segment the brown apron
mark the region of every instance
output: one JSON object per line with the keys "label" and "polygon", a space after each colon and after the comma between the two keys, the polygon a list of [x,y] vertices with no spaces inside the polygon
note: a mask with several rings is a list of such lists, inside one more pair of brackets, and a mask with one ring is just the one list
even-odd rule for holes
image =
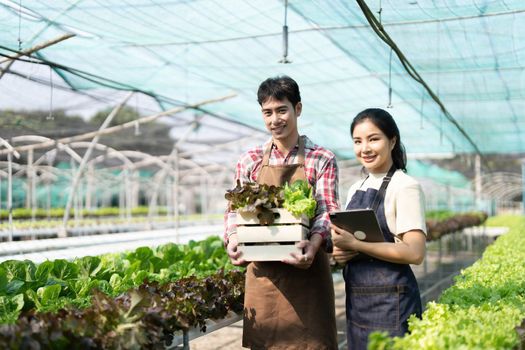
{"label": "brown apron", "polygon": [[[327,255],[320,249],[309,269],[303,270],[281,262],[253,262],[248,265],[246,275],[243,335],[242,346],[253,349],[310,349],[314,350],[337,349],[334,296],[333,281]],[[279,185],[299,179],[307,180],[304,166],[305,152],[303,139],[299,136],[298,163],[287,165],[269,165],[269,158],[273,142],[265,152],[257,182],[273,185]]]}

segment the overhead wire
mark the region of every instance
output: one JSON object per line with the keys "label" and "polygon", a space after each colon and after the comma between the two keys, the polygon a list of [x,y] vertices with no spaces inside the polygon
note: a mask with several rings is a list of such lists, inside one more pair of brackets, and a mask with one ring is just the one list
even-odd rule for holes
{"label": "overhead wire", "polygon": [[[363,62],[360,57],[356,55],[345,47],[338,41],[333,38],[330,34],[322,30],[321,32],[336,47],[343,52],[354,62],[361,66],[365,70],[367,70],[366,62]],[[293,4],[289,6],[297,13],[307,20],[310,24],[319,28],[325,28],[320,26],[315,22],[305,16],[305,14],[300,11],[301,10],[293,5]],[[379,56],[383,54],[379,49],[374,46],[370,48]],[[439,129],[439,124],[432,119],[428,119],[430,123]],[[352,11],[353,9],[349,8],[347,2],[342,2],[347,10]],[[453,140],[448,135],[444,135],[449,139],[452,144]],[[362,40],[366,40],[365,36],[361,36]],[[412,107],[417,113],[417,108],[413,106]],[[368,28],[368,26],[359,26],[362,28]],[[388,80],[381,80],[386,84]],[[339,111],[343,113],[347,111]]]}
{"label": "overhead wire", "polygon": [[[108,18],[102,17],[94,11],[87,11],[86,9],[82,9],[83,13],[90,14],[86,16],[78,15],[72,18],[75,22],[82,23],[84,24],[83,28],[90,28],[98,36],[102,38],[112,38],[112,32],[108,30],[107,25],[103,31],[94,31],[99,28],[96,24],[102,23],[108,25]],[[128,35],[132,35],[140,38],[144,34],[137,25],[139,22],[134,18],[129,20],[129,22],[116,22],[119,17],[126,17],[120,12],[118,17],[111,17],[111,28],[119,30],[119,33],[125,33]],[[112,9],[107,6],[107,2],[105,1],[100,2],[96,0],[102,8],[107,8],[109,14],[112,14]],[[54,22],[58,27],[63,26],[65,24]],[[97,19],[98,23],[94,21],[92,21]],[[89,23],[85,21],[89,19]]]}
{"label": "overhead wire", "polygon": [[18,37],[17,39],[18,43],[18,47],[19,51],[22,51],[22,47],[21,30],[22,12],[22,0],[19,0],[19,7],[18,26]]}
{"label": "overhead wire", "polygon": [[[75,76],[105,87],[118,90],[131,91],[139,92],[143,94],[170,104],[175,106],[188,107],[190,105],[182,101],[169,97],[164,96],[123,83],[104,77],[100,76],[77,69],[53,62],[42,57],[37,58],[42,64],[52,66],[57,73],[57,69],[63,70]],[[252,130],[261,131],[261,129],[242,122],[234,118],[229,118],[222,116],[203,107],[197,107],[191,106],[190,108],[194,110],[200,111],[221,120],[237,124]],[[15,53],[21,53],[16,50],[0,45],[0,49]],[[19,57],[15,60],[28,61],[20,57]],[[31,63],[35,62],[29,61]]]}
{"label": "overhead wire", "polygon": [[[140,20],[141,25],[149,29],[154,29],[156,33],[169,37],[178,37],[182,38],[181,34],[177,30],[173,30],[174,28],[173,23],[169,23],[170,18],[166,16],[153,16],[147,10],[137,11],[138,7],[136,5],[136,1],[128,1],[126,0],[122,2],[125,4],[119,13],[119,17],[123,17],[128,20],[135,23]],[[145,39],[142,35],[141,40]],[[106,5],[107,3],[105,0],[104,2]],[[111,8],[113,7],[111,4]],[[109,6],[106,8],[110,8]],[[164,20],[167,19],[168,21]]]}
{"label": "overhead wire", "polygon": [[54,119],[53,114],[53,88],[54,90],[53,81],[53,70],[50,65],[49,67],[50,75],[49,74],[50,88],[50,95],[49,102],[50,100],[49,109],[49,113],[46,119],[51,120],[53,120]]}
{"label": "overhead wire", "polygon": [[[250,19],[246,19],[233,12],[230,15],[239,21],[239,23],[249,23],[255,30],[259,31],[263,31],[267,30],[267,27],[263,26],[264,27],[256,26],[254,21],[250,21]],[[255,7],[249,2],[242,4],[251,8],[258,16],[262,16],[272,21],[277,23],[275,24],[280,24],[274,17],[266,15],[265,12],[261,12],[261,9],[257,8],[253,8]],[[265,41],[261,40],[262,39],[258,37],[252,39],[263,48],[263,50],[268,52],[274,50],[274,48],[268,45]],[[256,81],[260,79],[260,76],[254,73],[249,77]],[[227,9],[217,1],[213,1],[215,4],[225,11],[227,11]],[[262,61],[263,57],[261,55],[261,63],[257,67],[266,65],[266,61]],[[254,70],[249,70],[247,71],[251,72]]]}
{"label": "overhead wire", "polygon": [[[166,12],[178,18],[180,22],[187,23],[187,26],[197,27],[202,30],[203,34],[209,32],[209,29],[198,25],[194,22],[189,21],[186,17],[180,15],[188,12],[183,11],[175,12],[168,7],[159,4]],[[199,73],[199,70],[192,70],[192,74],[216,85],[231,89],[231,87],[225,84],[222,80],[213,79],[205,72]],[[229,60],[233,55],[237,55],[240,62],[243,59],[242,50],[222,50]],[[211,52],[207,47],[201,47],[202,50],[206,51],[209,55],[214,57],[214,61],[228,62],[225,58],[217,55],[217,52]],[[172,62],[166,59],[157,52],[151,49],[145,48],[150,54],[169,65],[173,64]],[[210,17],[208,18],[216,24],[224,26],[224,24],[215,18]],[[183,46],[188,49],[187,55],[189,55],[191,43]],[[144,47],[149,47],[149,45],[137,45],[137,47],[146,46]],[[190,9],[194,10],[192,6],[187,5]],[[179,67],[184,71],[186,67]],[[189,36],[194,33],[187,32]],[[181,30],[184,31],[184,26],[182,26]]]}
{"label": "overhead wire", "polygon": [[[196,27],[200,29],[202,32],[206,32],[207,30],[205,27],[198,25],[198,23],[191,22],[186,19],[186,16],[182,16],[179,14],[187,14],[188,12],[185,8],[179,11],[175,11],[170,7],[166,6],[164,1],[159,2],[155,1],[151,1],[157,6],[166,13],[175,16],[177,19],[176,23],[180,23],[182,25],[177,26],[177,32],[180,34],[176,35],[184,38],[194,36],[196,33],[189,30],[190,26],[194,28]],[[186,3],[181,3],[177,6],[186,6]]]}
{"label": "overhead wire", "polygon": [[[264,31],[268,29],[264,26],[258,26],[256,22],[251,18],[252,16],[244,15],[243,17],[237,14],[243,11],[241,9],[237,12],[231,12],[220,2],[224,2],[222,1],[212,0],[210,1],[230,16],[234,17],[238,22],[228,23],[229,27],[236,27],[238,23],[243,24],[249,24],[253,28],[259,31]],[[254,14],[259,17],[261,9],[259,8],[255,8],[248,2],[244,3],[240,1],[239,6],[247,6],[255,9]],[[219,15],[218,18],[222,18]]]}
{"label": "overhead wire", "polygon": [[[492,36],[488,35],[489,44],[495,62],[494,63],[496,73],[502,84],[505,95],[505,100],[512,115],[512,121],[516,129],[521,133],[520,126],[519,126],[517,114],[512,103],[510,102],[510,98],[511,92],[506,80],[503,78],[502,73],[499,68],[500,67],[498,55],[494,46],[494,42]],[[484,30],[488,33],[488,27],[484,17],[481,22]],[[518,141],[521,145],[522,141],[520,138]]]}
{"label": "overhead wire", "polygon": [[[291,33],[298,34],[293,37],[301,41],[305,47],[310,48],[304,52],[314,52],[318,54],[320,58],[317,60],[313,60],[310,58],[304,63],[314,67],[313,63],[321,62],[326,63],[315,68],[315,74],[323,77],[323,81],[320,83],[328,83],[340,78],[340,73],[338,70],[334,70],[332,65],[327,62],[341,57],[340,55],[331,57],[327,57],[324,47],[320,47],[319,42],[314,43],[313,40],[306,40],[301,34],[305,32],[300,32],[288,31]],[[319,6],[320,4],[316,4],[316,12],[322,13],[329,18],[330,14],[325,10],[325,6]],[[304,60],[305,54],[299,50],[296,55],[301,55]],[[324,90],[319,90],[318,94],[324,93]],[[336,13],[342,12],[338,7]],[[315,22],[315,27],[321,27]],[[309,24],[313,23],[305,18]],[[337,6],[337,2],[332,5]],[[300,85],[309,85],[304,83],[303,83]],[[324,31],[319,34],[323,35]],[[294,8],[291,4],[290,8]],[[330,77],[330,81],[326,79]],[[327,96],[328,99],[331,96]]]}
{"label": "overhead wire", "polygon": [[[55,69],[59,69],[67,72],[81,78],[94,83],[98,85],[110,88],[119,90],[136,91],[150,96],[154,93],[140,89],[128,84],[118,82],[114,80],[87,72],[74,68],[63,65],[46,59],[42,57],[39,57],[38,60],[43,64],[51,67]],[[172,99],[174,105],[179,106],[188,106],[184,102]],[[4,46],[0,44],[0,48],[11,52],[17,53],[21,53],[17,51]],[[26,62],[35,63],[34,61],[25,60]],[[14,59],[24,61],[24,59],[18,58]]]}
{"label": "overhead wire", "polygon": [[[69,92],[73,92],[81,95],[86,96],[93,100],[105,103],[113,102],[113,99],[105,98],[106,97],[97,96],[90,94],[84,91],[74,89],[69,86],[66,86],[55,83],[54,85],[54,89],[61,90]],[[29,77],[25,74],[12,69],[8,72],[10,74],[33,82],[39,84],[49,87],[49,79],[44,79],[36,77],[31,76]],[[79,105],[78,108],[82,108]]]}
{"label": "overhead wire", "polygon": [[[208,11],[199,11],[200,14],[208,20],[217,24],[224,26],[223,22],[218,17],[214,15],[216,14],[210,15],[209,16]],[[243,34],[239,29],[233,28],[228,27],[229,30]],[[188,7],[194,10],[194,8],[191,1],[185,3],[189,6]],[[207,32],[210,30],[207,28],[205,28],[205,32]],[[191,24],[194,25],[194,23]]]}
{"label": "overhead wire", "polygon": [[[191,45],[203,45],[211,43],[229,42],[236,41],[249,40],[259,38],[278,36],[282,36],[282,31],[278,31],[280,32],[257,34],[217,39],[184,41],[178,42],[167,42],[143,44],[136,44],[134,43],[124,44],[121,46],[166,46]],[[474,14],[460,17],[446,18],[434,18],[421,20],[417,20],[397,22],[389,22],[388,26],[392,27],[397,26],[408,26],[418,24],[436,23],[436,21],[447,22],[459,21],[479,18],[479,14]],[[359,24],[348,24],[350,25],[336,26],[320,26],[290,30],[289,33],[297,33],[317,31],[321,32],[341,30],[352,29],[358,29],[367,28],[367,25]],[[486,14],[483,16],[487,17],[513,15],[525,12],[525,10],[514,10],[510,11],[500,12]]]}
{"label": "overhead wire", "polygon": [[[176,106],[188,106],[188,104],[174,99],[159,95],[153,94],[150,92],[142,90],[126,84],[119,83],[109,79],[62,65],[49,61],[43,58],[39,58],[40,64],[52,66],[56,69],[61,69],[81,78],[109,88],[120,90],[133,91],[139,92],[154,98],[158,99]],[[193,109],[201,112],[220,120],[239,125],[250,130],[261,132],[261,128],[254,127],[248,124],[240,122],[240,121],[220,115],[204,107],[194,107]],[[35,63],[34,60],[28,60],[20,57],[16,60],[25,61],[31,63]],[[0,45],[0,49],[4,49],[13,52],[17,51]],[[16,75],[24,77],[21,73]],[[73,92],[77,90],[72,88]]]}
{"label": "overhead wire", "polygon": [[450,113],[443,103],[408,60],[387,33],[382,25],[378,21],[367,5],[364,0],[356,0],[371,27],[381,40],[391,47],[398,57],[401,63],[407,72],[416,82],[420,83],[431,97],[438,105],[444,115],[447,119],[463,136],[473,148],[483,161],[486,167],[490,168],[488,161],[485,158],[478,146]]}

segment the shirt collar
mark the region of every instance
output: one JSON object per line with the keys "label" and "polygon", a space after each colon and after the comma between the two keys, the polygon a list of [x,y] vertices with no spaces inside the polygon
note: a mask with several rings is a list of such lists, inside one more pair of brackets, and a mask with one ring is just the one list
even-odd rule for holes
{"label": "shirt collar", "polygon": [[[308,149],[314,149],[314,145],[312,141],[305,135],[301,135],[299,136],[303,138],[305,145],[305,150]],[[267,149],[267,147],[271,144],[272,140],[271,136],[264,144],[263,146],[263,150]],[[293,150],[293,151],[297,150],[298,146],[298,144],[296,144]]]}

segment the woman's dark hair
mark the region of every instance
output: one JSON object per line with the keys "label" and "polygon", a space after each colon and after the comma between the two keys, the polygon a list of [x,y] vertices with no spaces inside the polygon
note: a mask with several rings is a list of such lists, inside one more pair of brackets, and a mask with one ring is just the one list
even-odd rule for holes
{"label": "woman's dark hair", "polygon": [[258,102],[261,106],[265,102],[270,98],[274,98],[281,101],[287,98],[291,103],[294,108],[301,100],[299,88],[297,83],[291,78],[287,76],[283,75],[283,76],[272,77],[267,79],[260,84],[257,94]]}
{"label": "woman's dark hair", "polygon": [[377,108],[369,108],[357,114],[357,115],[353,120],[350,127],[350,135],[352,137],[355,126],[368,119],[390,139],[396,138],[396,142],[391,152],[394,166],[398,169],[400,169],[406,172],[406,162],[407,164],[405,148],[401,142],[399,130],[395,121],[391,115],[385,110]]}

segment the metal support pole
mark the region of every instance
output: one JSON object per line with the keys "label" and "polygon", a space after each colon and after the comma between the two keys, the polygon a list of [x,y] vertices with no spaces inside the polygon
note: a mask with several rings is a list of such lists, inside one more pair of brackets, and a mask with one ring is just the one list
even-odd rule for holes
{"label": "metal support pole", "polygon": [[455,258],[457,254],[458,250],[458,241],[459,231],[454,231],[452,234],[452,256]]}
{"label": "metal support pole", "polygon": [[[31,150],[28,154],[28,165],[27,174],[29,178],[28,189],[28,194],[30,194],[30,198],[27,199],[31,208],[31,220],[32,224],[34,224],[36,217],[37,204],[36,187],[36,173],[35,169],[33,165],[33,151]],[[35,231],[32,230],[31,240],[35,240],[36,238]]]}
{"label": "metal support pole", "polygon": [[481,158],[479,154],[478,153],[475,157],[475,195],[476,209],[480,211],[481,205],[481,194],[482,190],[481,175]]}
{"label": "metal support pole", "polygon": [[200,182],[200,199],[201,217],[207,219],[207,210],[208,212],[207,203],[207,190],[206,179],[204,174],[201,174],[199,178]]}
{"label": "metal support pole", "polygon": [[32,172],[32,178],[31,185],[32,199],[31,204],[32,212],[31,217],[32,215],[32,221],[35,221],[36,217],[36,213],[38,208],[38,203],[37,190],[36,185],[37,187],[37,174],[34,167],[33,167]]}
{"label": "metal support pole", "polygon": [[[68,209],[68,214],[69,216],[69,211],[72,207],[75,219],[77,219],[78,212],[79,211],[75,210],[75,202],[73,197],[71,198],[70,209]],[[70,158],[70,162],[71,176],[72,180],[75,176],[75,162],[73,158]],[[64,231],[66,227],[67,221],[64,225]],[[59,238],[60,236],[60,231],[59,233]]]}
{"label": "metal support pole", "polygon": [[173,153],[174,163],[174,191],[173,195],[174,211],[175,229],[176,237],[176,243],[179,244],[180,242],[180,235],[179,231],[180,225],[180,217],[179,212],[180,198],[179,194],[180,186],[180,163],[179,150],[176,144],[173,150],[174,154]]}
{"label": "metal support pole", "polygon": [[522,200],[522,212],[525,216],[525,158],[522,162]]}
{"label": "metal support pole", "polygon": [[34,151],[30,150],[27,155],[28,159],[27,160],[27,166],[26,170],[27,186],[26,201],[25,205],[26,209],[30,209],[31,208],[32,198],[32,183],[33,171],[32,167],[33,159],[33,152]]}
{"label": "metal support pole", "polygon": [[[73,179],[71,187],[69,192],[68,199],[64,213],[62,228],[61,232],[59,232],[59,237],[67,237],[67,224],[69,217],[71,207],[75,194],[76,189],[81,177],[86,164],[90,157],[92,152],[100,137],[100,134],[96,134],[92,140],[82,159],[78,169]],[[112,111],[106,118],[100,127],[99,132],[107,128],[113,119],[133,94],[133,92],[130,92],[117,107],[115,107]]]}
{"label": "metal support pole", "polygon": [[[174,179],[176,182],[175,186],[178,186],[178,178],[181,176],[176,174],[179,164],[181,157],[179,152],[179,148],[186,140],[189,135],[196,129],[204,115],[197,116],[197,117],[186,130],[184,133],[174,145],[172,152],[168,156],[166,163],[169,165],[174,162]],[[151,197],[150,198],[149,211],[148,216],[152,217],[153,212],[156,207],[157,198],[158,198],[159,187],[167,173],[169,169],[162,169],[159,173],[159,177],[154,185]]]}
{"label": "metal support pole", "polygon": [[9,234],[8,241],[13,241],[13,227],[12,206],[12,152],[8,152],[8,183],[7,204],[8,217],[9,225]]}
{"label": "metal support pole", "polygon": [[94,180],[93,178],[94,176],[94,169],[92,165],[88,166],[87,174],[86,191],[84,200],[85,202],[84,206],[87,210],[91,210],[93,206],[92,201],[93,184]]}
{"label": "metal support pole", "polygon": [[438,239],[439,256],[438,254],[438,271],[439,279],[441,279],[442,275],[442,241],[444,237],[443,236]]}
{"label": "metal support pole", "polygon": [[139,171],[135,170],[134,170],[132,174],[132,180],[133,178],[132,187],[132,207],[135,208],[139,206],[140,188],[140,175]]}
{"label": "metal support pole", "polygon": [[122,181],[119,181],[119,195],[118,193],[119,199],[118,198],[119,207],[119,218],[124,219],[125,215],[126,215],[125,202],[125,191],[126,183],[125,175],[124,171],[120,173],[120,177],[122,178]]}
{"label": "metal support pole", "polygon": [[183,333],[183,350],[190,350],[189,340],[189,336],[188,331],[184,330]]}
{"label": "metal support pole", "polygon": [[[2,177],[0,174],[0,212],[1,214],[2,200]],[[0,224],[2,220],[1,215],[0,214]]]}
{"label": "metal support pole", "polygon": [[133,174],[130,174],[129,170],[125,169],[125,193],[126,215],[126,221],[129,225],[131,223],[132,213],[132,189],[133,183],[132,178]]}
{"label": "metal support pole", "polygon": [[47,192],[47,202],[46,200],[47,208],[47,219],[50,220],[51,208],[51,182],[50,180],[46,182]]}
{"label": "metal support pole", "polygon": [[446,185],[446,190],[447,206],[449,209],[450,210],[456,210],[456,208],[454,204],[453,205],[453,201],[450,191],[451,193],[450,185]]}

